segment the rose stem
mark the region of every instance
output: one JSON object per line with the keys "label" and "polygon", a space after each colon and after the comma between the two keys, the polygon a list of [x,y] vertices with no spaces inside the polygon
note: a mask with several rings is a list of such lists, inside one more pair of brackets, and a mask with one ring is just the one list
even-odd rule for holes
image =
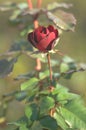
{"label": "rose stem", "polygon": [[42,3],[42,0],[38,0],[37,3],[37,7],[40,8]]}
{"label": "rose stem", "polygon": [[47,58],[49,67],[50,75],[50,79],[52,82],[52,69],[50,61],[50,55],[51,54],[47,53]]}
{"label": "rose stem", "polygon": [[28,2],[29,9],[32,9],[33,8],[32,1],[31,0],[27,0]]}
{"label": "rose stem", "polygon": [[[34,28],[37,28],[39,26],[38,23],[37,19],[34,19]],[[40,8],[42,3],[42,0],[38,0],[37,3],[37,8]]]}
{"label": "rose stem", "polygon": [[[34,22],[34,28],[37,28],[39,26],[38,23],[37,19],[35,19]],[[42,3],[42,0],[38,0],[37,3],[37,8],[40,8]]]}
{"label": "rose stem", "polygon": [[[52,83],[52,69],[50,61],[50,55],[51,54],[47,53],[48,65],[49,66],[50,78],[51,83]],[[51,108],[53,109],[50,109],[49,114],[52,118],[54,113],[55,109],[55,108]],[[55,89],[54,88],[52,85],[50,86],[49,87],[50,92],[51,92]]]}
{"label": "rose stem", "polygon": [[[27,0],[28,2],[29,9],[33,9],[32,1],[31,0]],[[38,22],[35,18],[34,20],[34,28],[37,28],[38,26]],[[38,5],[39,5],[39,4],[38,3]]]}

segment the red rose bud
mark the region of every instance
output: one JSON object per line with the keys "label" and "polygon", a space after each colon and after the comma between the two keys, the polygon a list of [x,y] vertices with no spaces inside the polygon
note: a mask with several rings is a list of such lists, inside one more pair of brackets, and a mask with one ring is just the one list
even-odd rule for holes
{"label": "red rose bud", "polygon": [[55,40],[59,37],[58,34],[58,30],[57,29],[53,29],[55,28],[51,25],[50,25],[47,27],[40,26],[32,32],[28,34],[28,39],[32,45],[40,51],[43,52],[47,52],[53,49],[54,48]]}

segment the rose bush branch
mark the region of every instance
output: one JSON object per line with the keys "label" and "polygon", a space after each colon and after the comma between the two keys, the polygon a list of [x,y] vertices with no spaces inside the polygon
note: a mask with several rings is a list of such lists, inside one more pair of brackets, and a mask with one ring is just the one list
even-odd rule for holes
{"label": "rose bush branch", "polygon": [[29,8],[30,9],[32,9],[33,8],[32,1],[33,0],[27,0]]}
{"label": "rose bush branch", "polygon": [[37,7],[40,8],[41,8],[42,0],[38,0],[37,3]]}
{"label": "rose bush branch", "polygon": [[52,69],[50,59],[50,55],[51,54],[47,53],[48,64],[50,73],[50,80],[52,83]]}

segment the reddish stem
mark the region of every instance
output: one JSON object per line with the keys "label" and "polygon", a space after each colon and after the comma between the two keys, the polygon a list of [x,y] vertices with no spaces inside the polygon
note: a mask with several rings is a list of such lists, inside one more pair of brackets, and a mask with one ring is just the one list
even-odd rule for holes
{"label": "reddish stem", "polygon": [[32,2],[31,0],[27,0],[29,8],[30,9],[34,8],[33,7]]}
{"label": "reddish stem", "polygon": [[37,7],[40,8],[42,3],[42,0],[38,0],[37,3]]}
{"label": "reddish stem", "polygon": [[41,70],[41,63],[39,58],[37,58],[36,61],[37,64],[35,68],[38,72],[39,71]]}
{"label": "reddish stem", "polygon": [[47,56],[49,68],[50,74],[50,79],[52,82],[52,69],[50,61],[50,54],[48,52]]}
{"label": "reddish stem", "polygon": [[34,23],[34,27],[35,29],[38,28],[39,25],[37,20],[35,18]]}
{"label": "reddish stem", "polygon": [[[37,19],[34,19],[34,28],[38,28],[39,24],[38,26],[38,22]],[[40,8],[42,3],[42,0],[38,0],[37,3],[37,8]]]}

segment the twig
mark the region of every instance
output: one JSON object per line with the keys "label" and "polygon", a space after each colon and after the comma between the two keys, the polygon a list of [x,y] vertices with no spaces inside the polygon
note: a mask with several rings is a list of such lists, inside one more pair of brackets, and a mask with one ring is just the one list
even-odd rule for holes
{"label": "twig", "polygon": [[27,0],[29,8],[30,9],[34,8],[33,7],[32,2],[31,0]]}
{"label": "twig", "polygon": [[37,3],[37,7],[40,8],[42,3],[42,0],[38,0]]}
{"label": "twig", "polygon": [[49,67],[50,75],[50,79],[52,82],[52,69],[50,61],[50,54],[48,52],[47,57]]}

